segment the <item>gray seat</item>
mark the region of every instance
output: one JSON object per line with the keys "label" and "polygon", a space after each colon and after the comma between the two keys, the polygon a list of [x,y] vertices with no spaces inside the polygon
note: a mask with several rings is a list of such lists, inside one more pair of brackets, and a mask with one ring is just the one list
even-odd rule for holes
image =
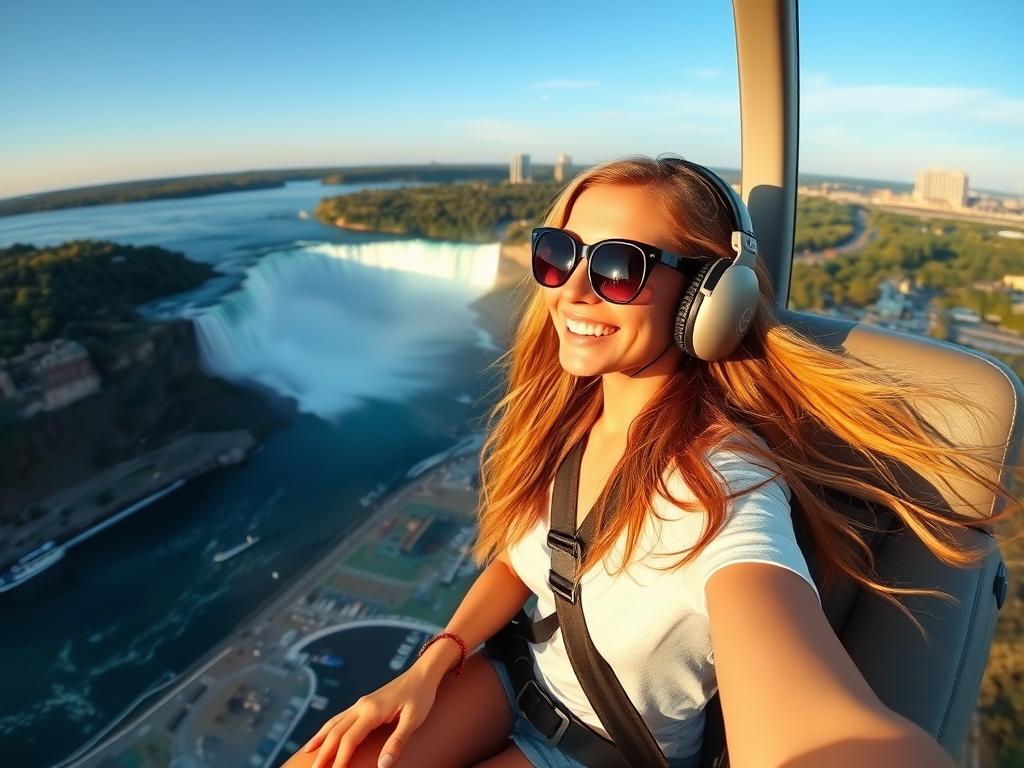
{"label": "gray seat", "polygon": [[[939,589],[957,598],[958,605],[932,597],[901,597],[931,637],[927,643],[905,615],[881,599],[849,582],[822,594],[823,606],[831,626],[864,676],[885,705],[924,728],[954,757],[959,757],[976,703],[998,616],[1006,591],[1006,572],[996,541],[983,531],[967,531],[960,537],[966,546],[987,548],[987,556],[979,568],[962,569],[949,566],[937,558],[890,512],[844,494],[834,494],[833,502],[859,520],[876,521],[885,534],[876,535],[872,543],[877,569],[884,583]],[[919,377],[932,372],[992,410],[993,417],[979,420],[960,413],[917,407],[942,435],[959,443],[990,446],[990,457],[1012,465],[1018,460],[1024,423],[1017,415],[1023,387],[1017,375],[998,359],[948,343],[845,320],[778,309],[779,319],[830,348],[841,348],[865,363]],[[976,488],[957,488],[971,506],[933,484],[935,480],[917,476],[904,482],[917,499],[924,490],[938,491],[950,509],[968,515],[975,508],[991,510],[996,499]],[[703,765],[720,767],[729,764],[722,748],[721,714],[717,697],[709,704]],[[822,586],[799,508],[794,497],[794,526],[814,579]],[[831,445],[832,454],[852,463],[864,464],[837,436],[823,435],[823,445]]]}

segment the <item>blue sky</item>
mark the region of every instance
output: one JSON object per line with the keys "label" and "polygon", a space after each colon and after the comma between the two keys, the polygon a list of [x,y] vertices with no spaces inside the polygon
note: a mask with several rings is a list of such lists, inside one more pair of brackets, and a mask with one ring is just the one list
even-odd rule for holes
{"label": "blue sky", "polygon": [[[731,3],[727,0],[603,2],[330,2],[104,1],[0,0],[0,197],[108,181],[253,168],[422,161],[505,162],[514,151],[528,151],[536,162],[551,162],[557,152],[568,152],[581,165],[633,153],[676,152],[716,167],[739,166],[739,113]],[[803,0],[800,4],[801,70],[801,171],[908,181],[923,167],[961,167],[969,173],[971,186],[1024,193],[1024,82],[1020,60],[1024,26],[1023,0],[865,0],[858,2]]]}

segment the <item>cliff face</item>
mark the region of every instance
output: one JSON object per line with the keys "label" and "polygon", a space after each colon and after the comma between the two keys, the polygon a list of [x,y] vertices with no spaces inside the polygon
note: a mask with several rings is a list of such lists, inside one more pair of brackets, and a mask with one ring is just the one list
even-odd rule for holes
{"label": "cliff face", "polygon": [[294,411],[287,402],[204,375],[199,369],[195,334],[190,320],[146,325],[140,334],[108,351],[98,353],[94,360],[102,380],[102,391],[58,410],[20,419],[11,413],[0,414],[0,523],[31,520],[33,505],[61,488],[84,481],[106,467],[162,445],[190,432],[245,428],[259,436],[287,420]]}
{"label": "cliff face", "polygon": [[530,244],[513,244],[503,243],[500,252],[497,278],[493,289],[473,302],[470,306],[477,315],[477,322],[490,336],[494,343],[505,350],[510,346],[515,329],[533,290],[533,285],[529,270]]}

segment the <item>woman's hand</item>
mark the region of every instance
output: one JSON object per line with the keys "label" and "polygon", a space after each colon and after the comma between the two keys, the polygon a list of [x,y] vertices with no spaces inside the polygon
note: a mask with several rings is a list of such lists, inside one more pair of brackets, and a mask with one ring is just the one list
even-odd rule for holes
{"label": "woman's hand", "polygon": [[397,760],[409,736],[424,722],[434,703],[439,683],[437,679],[416,667],[411,667],[388,683],[370,694],[360,697],[352,706],[329,719],[300,751],[307,752],[319,750],[311,768],[326,768],[330,766],[346,766],[360,743],[375,729],[398,718],[398,724],[386,742],[378,761],[379,768],[386,768]]}

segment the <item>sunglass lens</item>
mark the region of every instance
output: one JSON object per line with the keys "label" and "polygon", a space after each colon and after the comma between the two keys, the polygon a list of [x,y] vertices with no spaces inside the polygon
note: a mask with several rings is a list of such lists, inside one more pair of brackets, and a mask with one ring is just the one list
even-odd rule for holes
{"label": "sunglass lens", "polygon": [[639,248],[623,243],[608,243],[602,245],[592,254],[590,267],[593,286],[597,294],[610,301],[620,303],[627,303],[636,297],[643,279],[645,256]]}
{"label": "sunglass lens", "polygon": [[541,234],[534,244],[532,263],[535,279],[542,285],[549,287],[561,286],[567,279],[574,263],[575,253],[575,247],[573,242],[567,234],[555,231],[549,231]]}

